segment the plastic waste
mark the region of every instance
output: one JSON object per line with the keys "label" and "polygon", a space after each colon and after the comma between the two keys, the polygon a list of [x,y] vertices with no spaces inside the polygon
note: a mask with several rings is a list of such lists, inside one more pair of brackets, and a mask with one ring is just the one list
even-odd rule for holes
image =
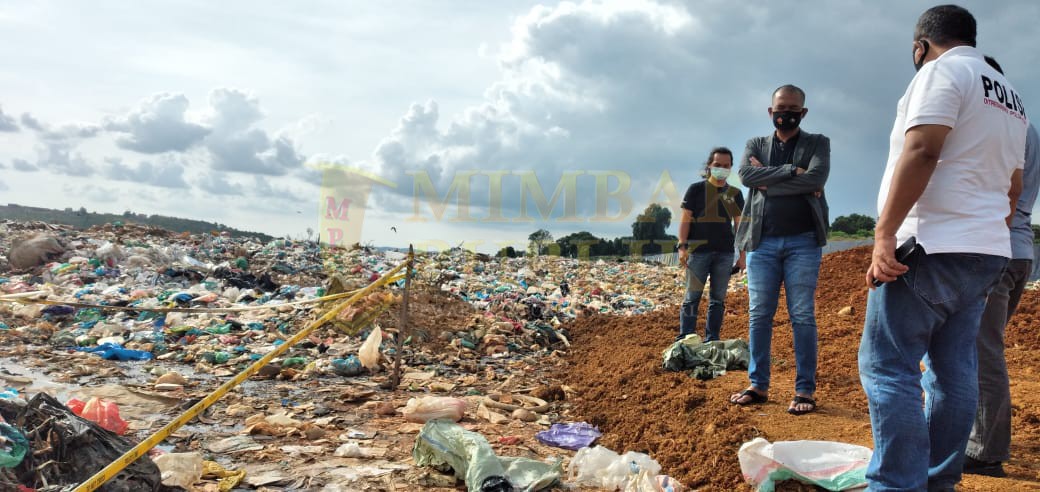
{"label": "plastic waste", "polygon": [[405,419],[411,422],[424,423],[436,419],[446,419],[455,422],[461,420],[464,415],[466,407],[466,402],[460,399],[449,397],[424,397],[420,398],[410,398],[402,412]]}
{"label": "plastic waste", "polygon": [[544,489],[557,482],[562,474],[559,462],[551,464],[525,458],[500,458],[495,455],[488,442],[482,435],[465,430],[457,424],[444,420],[432,420],[426,424],[420,432],[413,448],[413,458],[418,466],[450,466],[456,477],[465,481],[468,492],[489,492],[536,491]]}
{"label": "plastic waste", "polygon": [[629,482],[638,483],[638,478],[642,472],[651,477],[655,477],[659,474],[661,469],[660,465],[646,454],[633,452],[628,452],[622,455],[602,446],[581,448],[572,459],[568,467],[568,480],[580,485],[605,488],[609,490],[620,489],[627,491],[634,490],[642,492],[643,488],[630,489],[626,488]]}
{"label": "plastic waste", "polygon": [[359,359],[355,356],[352,355],[345,358],[332,359],[331,366],[334,373],[341,376],[350,377],[356,376],[361,374],[363,367]]}
{"label": "plastic waste", "polygon": [[375,326],[360,349],[358,357],[362,365],[366,368],[373,370],[378,369],[380,356],[379,349],[382,340],[382,333],[379,326]]}
{"label": "plastic waste", "polygon": [[201,454],[197,452],[189,453],[170,453],[161,455],[153,459],[160,471],[163,485],[171,487],[180,487],[187,490],[191,490],[194,483],[200,480],[203,472],[203,459]]}
{"label": "plastic waste", "polygon": [[[85,481],[106,466],[116,461],[133,446],[129,442],[89,420],[77,416],[63,404],[43,391],[34,395],[26,405],[18,410],[15,419],[21,429],[31,429],[49,445],[34,449],[32,459],[26,458],[12,470],[13,476],[26,478],[25,484],[38,489],[67,489]],[[126,466],[124,470],[110,479],[100,490],[149,491],[161,489],[161,474],[150,457],[143,456]],[[0,407],[5,415],[10,415],[10,404],[0,400]],[[39,467],[41,463],[51,463],[47,466]]]}
{"label": "plastic waste", "polygon": [[590,446],[602,435],[598,428],[583,422],[576,423],[554,424],[547,430],[536,433],[536,439],[543,444],[570,450],[578,450],[582,448]]}
{"label": "plastic waste", "polygon": [[0,392],[0,399],[15,400],[20,398],[19,394],[17,389],[13,388],[7,388]]}
{"label": "plastic waste", "polygon": [[207,352],[202,356],[205,361],[211,364],[221,364],[226,363],[230,359],[230,355],[228,353],[220,351],[215,352]]}
{"label": "plastic waste", "polygon": [[786,441],[771,443],[761,437],[743,444],[737,453],[744,478],[760,492],[772,492],[777,482],[792,479],[821,487],[827,490],[836,491],[859,487],[866,484],[865,473],[872,454],[870,448],[843,443],[824,441]]}
{"label": "plastic waste", "polygon": [[227,470],[217,463],[212,461],[203,461],[203,469],[202,478],[209,479],[218,478],[218,488],[219,492],[229,492],[237,487],[241,483],[245,476],[246,470]]}
{"label": "plastic waste", "polygon": [[0,468],[14,468],[20,464],[24,458],[29,446],[28,440],[24,434],[16,428],[6,423],[0,423]]}
{"label": "plastic waste", "polygon": [[750,359],[750,353],[747,343],[739,339],[702,342],[698,335],[689,335],[683,339],[675,342],[662,353],[662,366],[665,370],[674,371],[687,371],[689,375],[702,380],[712,379],[725,374],[727,370],[747,370]]}
{"label": "plastic waste", "polygon": [[305,357],[290,357],[283,360],[281,364],[282,367],[301,367],[306,366],[308,361]]}
{"label": "plastic waste", "polygon": [[124,435],[129,426],[128,423],[120,418],[118,407],[116,403],[104,400],[94,397],[86,402],[73,398],[68,401],[66,405],[73,413],[83,418],[96,423],[103,428],[112,432],[118,435]]}
{"label": "plastic waste", "polygon": [[85,348],[78,348],[77,350],[95,354],[107,360],[130,361],[136,361],[151,360],[154,356],[149,352],[127,349],[118,344],[112,343],[105,343],[95,347]]}
{"label": "plastic waste", "polygon": [[686,489],[683,484],[668,476],[664,475],[659,475],[655,476],[646,470],[642,470],[637,474],[626,482],[623,492],[684,492]]}

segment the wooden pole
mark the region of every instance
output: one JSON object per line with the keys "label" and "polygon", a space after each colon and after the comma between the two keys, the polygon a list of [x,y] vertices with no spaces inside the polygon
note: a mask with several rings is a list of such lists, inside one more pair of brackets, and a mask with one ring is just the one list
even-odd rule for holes
{"label": "wooden pole", "polygon": [[401,380],[400,367],[403,354],[403,345],[405,340],[410,332],[408,328],[409,324],[408,315],[409,298],[410,286],[414,262],[414,252],[413,247],[410,243],[405,274],[405,283],[402,301],[401,312],[399,316],[399,323],[392,376],[391,381],[391,389],[397,390]]}

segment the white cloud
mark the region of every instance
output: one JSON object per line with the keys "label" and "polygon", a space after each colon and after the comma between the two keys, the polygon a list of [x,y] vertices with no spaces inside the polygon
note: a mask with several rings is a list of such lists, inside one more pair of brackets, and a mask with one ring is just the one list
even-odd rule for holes
{"label": "white cloud", "polygon": [[103,174],[109,179],[132,182],[166,188],[182,189],[190,187],[184,179],[184,167],[176,162],[166,161],[154,165],[148,161],[143,161],[136,167],[124,165],[120,159],[109,158]]}
{"label": "white cloud", "polygon": [[108,119],[103,127],[107,130],[126,134],[116,138],[117,145],[122,148],[142,153],[151,154],[173,151],[184,151],[198,143],[209,133],[209,129],[201,125],[186,120],[185,115],[189,105],[187,97],[182,94],[160,93],[141,101],[136,109],[123,116]]}
{"label": "white cloud", "polygon": [[212,195],[229,196],[245,196],[245,190],[242,185],[228,179],[227,173],[210,172],[205,175],[200,177],[196,182],[197,187],[203,191]]}
{"label": "white cloud", "polygon": [[264,117],[257,97],[236,89],[217,89],[210,93],[207,120],[212,130],[205,140],[205,145],[212,157],[213,170],[277,176],[282,176],[299,168],[304,161],[291,137],[282,134],[271,136],[265,131],[254,126]]}
{"label": "white cloud", "polygon": [[54,173],[80,177],[92,176],[95,170],[86,160],[80,152],[74,151],[75,144],[68,140],[54,140],[41,142],[37,149],[38,156],[37,167]]}
{"label": "white cloud", "polygon": [[37,131],[43,131],[44,129],[43,124],[30,114],[28,113],[23,113],[20,118],[21,123],[28,128]]}
{"label": "white cloud", "polygon": [[12,163],[14,170],[25,172],[35,172],[39,170],[38,167],[23,159],[13,159]]}
{"label": "white cloud", "polygon": [[0,132],[17,132],[19,128],[15,120],[12,116],[8,115],[3,112],[2,107],[0,107]]}

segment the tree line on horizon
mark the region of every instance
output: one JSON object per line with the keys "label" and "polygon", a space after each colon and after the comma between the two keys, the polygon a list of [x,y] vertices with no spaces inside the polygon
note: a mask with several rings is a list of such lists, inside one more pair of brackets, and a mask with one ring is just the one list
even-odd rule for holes
{"label": "tree line on horizon", "polygon": [[[657,203],[648,206],[631,225],[633,235],[611,238],[599,238],[587,230],[568,234],[557,239],[546,229],[539,229],[528,236],[528,246],[526,250],[518,250],[512,246],[501,248],[495,256],[511,258],[528,255],[547,255],[574,258],[636,256],[654,255],[672,251],[678,240],[676,236],[666,232],[671,224],[672,215],[669,209]],[[832,223],[830,237],[834,239],[872,239],[875,226],[875,218],[856,213],[836,218]],[[1040,231],[1040,226],[1034,225],[1034,229]]]}

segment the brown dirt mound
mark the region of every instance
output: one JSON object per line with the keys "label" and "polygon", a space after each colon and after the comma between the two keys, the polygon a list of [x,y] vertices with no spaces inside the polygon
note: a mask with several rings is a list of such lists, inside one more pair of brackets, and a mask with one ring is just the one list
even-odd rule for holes
{"label": "brown dirt mound", "polygon": [[[632,317],[597,316],[582,318],[568,325],[574,348],[559,376],[577,393],[572,399],[577,415],[604,430],[602,444],[620,452],[631,450],[646,452],[659,461],[666,472],[692,487],[705,491],[748,490],[740,472],[736,451],[742,443],[759,435],[771,441],[810,439],[837,441],[872,446],[868,412],[857,369],[857,355],[867,295],[863,277],[871,251],[868,246],[825,256],[817,296],[817,322],[819,327],[818,412],[797,418],[785,412],[793,392],[794,368],[791,329],[783,299],[774,320],[772,384],[769,403],[756,407],[739,407],[728,403],[729,396],[747,386],[746,372],[732,372],[712,381],[701,382],[679,373],[660,370],[662,351],[670,344],[677,330],[678,307]],[[960,487],[964,490],[1040,489],[1040,399],[1040,376],[1035,369],[1040,361],[1036,349],[1040,344],[1035,328],[1040,317],[1039,293],[1027,292],[1019,312],[1008,328],[1008,356],[1015,412],[1012,460],[1006,466],[1009,479],[966,476]],[[747,339],[747,297],[744,291],[729,294],[722,337]],[[801,485],[783,484],[780,490],[801,490]],[[852,306],[852,314],[838,314],[842,309]]]}

